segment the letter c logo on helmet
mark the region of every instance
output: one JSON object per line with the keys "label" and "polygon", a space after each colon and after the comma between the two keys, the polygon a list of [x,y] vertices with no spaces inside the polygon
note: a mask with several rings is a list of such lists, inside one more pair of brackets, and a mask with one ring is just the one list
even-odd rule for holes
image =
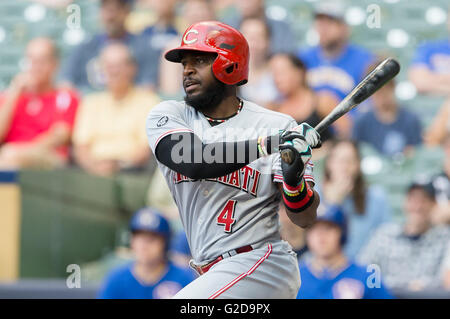
{"label": "letter c logo on helmet", "polygon": [[188,35],[192,33],[194,33],[198,35],[200,33],[197,30],[193,29],[190,30],[184,34],[183,39],[183,43],[186,44],[190,44],[194,43],[199,39],[196,37],[192,38],[191,40],[187,40]]}
{"label": "letter c logo on helmet", "polygon": [[220,81],[229,85],[242,85],[248,82],[248,78],[249,50],[247,41],[239,31],[226,24],[216,21],[204,21],[192,25],[184,32],[180,46],[171,50],[167,51],[164,55],[167,60],[173,62],[181,63],[182,54],[187,51],[209,52],[218,54],[212,65],[212,70],[215,77]]}

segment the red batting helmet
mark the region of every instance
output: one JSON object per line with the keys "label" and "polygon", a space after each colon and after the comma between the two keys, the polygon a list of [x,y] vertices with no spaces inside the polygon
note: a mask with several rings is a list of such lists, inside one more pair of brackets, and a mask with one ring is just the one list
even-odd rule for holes
{"label": "red batting helmet", "polygon": [[184,32],[180,46],[165,53],[165,57],[168,61],[175,62],[181,62],[182,54],[183,51],[196,51],[217,53],[217,57],[213,63],[212,68],[213,73],[218,80],[229,85],[241,85],[247,83],[248,75],[249,50],[247,41],[241,33],[230,26],[220,22],[214,21],[206,21],[193,24]]}

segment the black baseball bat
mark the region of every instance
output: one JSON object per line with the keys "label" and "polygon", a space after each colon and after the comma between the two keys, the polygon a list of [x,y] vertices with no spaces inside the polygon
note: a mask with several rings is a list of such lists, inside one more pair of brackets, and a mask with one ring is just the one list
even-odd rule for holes
{"label": "black baseball bat", "polygon": [[[386,58],[355,87],[326,117],[322,119],[320,123],[316,125],[315,129],[319,134],[326,130],[331,124],[365,100],[398,74],[400,70],[400,65],[394,58]],[[294,156],[293,151],[289,149],[281,150],[281,156],[282,160],[289,164],[293,162]]]}

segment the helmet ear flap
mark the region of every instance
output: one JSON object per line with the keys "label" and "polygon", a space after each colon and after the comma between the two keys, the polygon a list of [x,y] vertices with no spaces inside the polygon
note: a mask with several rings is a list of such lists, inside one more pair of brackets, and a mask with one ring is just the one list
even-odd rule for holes
{"label": "helmet ear flap", "polygon": [[238,63],[234,63],[231,65],[226,68],[225,67],[225,71],[227,74],[231,74],[234,71],[237,64]]}
{"label": "helmet ear flap", "polygon": [[224,83],[229,85],[233,85],[238,84],[240,74],[237,72],[239,69],[239,63],[232,61],[220,54],[219,53],[212,66],[213,72],[216,78],[220,81]]}

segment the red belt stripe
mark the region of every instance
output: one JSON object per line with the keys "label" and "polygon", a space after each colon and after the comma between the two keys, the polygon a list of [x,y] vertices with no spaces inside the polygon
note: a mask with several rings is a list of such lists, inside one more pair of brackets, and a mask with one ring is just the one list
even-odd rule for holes
{"label": "red belt stripe", "polygon": [[266,260],[271,253],[272,251],[272,246],[273,245],[269,244],[268,249],[264,256],[259,259],[248,271],[242,274],[237,277],[232,281],[209,297],[208,299],[214,299],[230,288],[234,285],[239,281],[245,277],[252,274],[264,260]]}

